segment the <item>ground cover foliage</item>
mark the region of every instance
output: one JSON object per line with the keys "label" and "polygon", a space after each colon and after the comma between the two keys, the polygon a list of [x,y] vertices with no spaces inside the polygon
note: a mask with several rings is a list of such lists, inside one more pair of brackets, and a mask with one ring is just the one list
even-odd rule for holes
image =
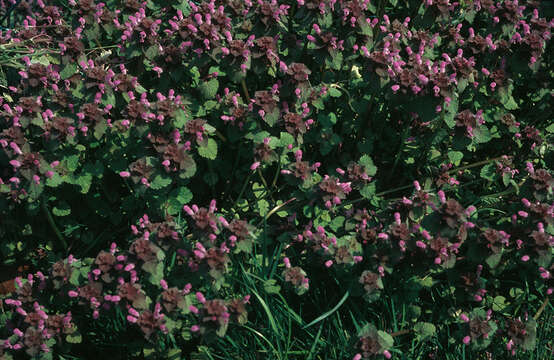
{"label": "ground cover foliage", "polygon": [[1,0],[0,49],[0,247],[3,285],[0,318],[0,359],[88,359],[106,356],[116,359],[497,359],[512,358],[547,359],[552,357],[552,251],[554,228],[552,198],[553,76],[551,38],[553,5],[548,1],[436,0],[257,0],[167,1],[113,0]]}

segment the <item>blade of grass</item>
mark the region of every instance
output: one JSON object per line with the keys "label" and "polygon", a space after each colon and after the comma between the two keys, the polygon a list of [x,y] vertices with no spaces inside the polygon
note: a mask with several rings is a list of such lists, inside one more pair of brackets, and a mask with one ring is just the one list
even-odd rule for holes
{"label": "blade of grass", "polygon": [[281,360],[281,355],[276,349],[273,345],[263,334],[256,330],[246,325],[242,325],[242,326],[252,332],[266,342],[273,351],[279,360],[280,358]]}
{"label": "blade of grass", "polygon": [[308,328],[330,316],[331,315],[341,307],[343,303],[347,300],[351,292],[347,291],[343,296],[341,300],[337,303],[337,305],[330,310],[324,313],[302,328],[304,329]]}
{"label": "blade of grass", "polygon": [[315,349],[316,351],[317,344],[319,341],[319,340],[323,327],[323,322],[320,326],[315,339],[311,347],[308,355],[307,360],[311,360],[314,354]]}

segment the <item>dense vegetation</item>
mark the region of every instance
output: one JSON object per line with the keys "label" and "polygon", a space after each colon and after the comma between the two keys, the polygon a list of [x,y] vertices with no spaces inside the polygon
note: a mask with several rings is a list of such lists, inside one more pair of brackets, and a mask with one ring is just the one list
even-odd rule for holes
{"label": "dense vegetation", "polygon": [[553,53],[551,42],[554,6],[550,1],[436,0],[162,0],[0,0],[0,254],[1,258],[0,359],[94,359],[106,356],[115,359],[549,359],[553,356],[552,247],[554,243],[553,166]]}

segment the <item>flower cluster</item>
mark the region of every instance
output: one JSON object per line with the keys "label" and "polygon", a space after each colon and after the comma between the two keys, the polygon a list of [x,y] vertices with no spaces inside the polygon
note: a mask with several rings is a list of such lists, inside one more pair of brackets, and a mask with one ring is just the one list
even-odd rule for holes
{"label": "flower cluster", "polygon": [[[477,358],[487,352],[517,356],[528,350],[547,358],[548,327],[540,316],[551,316],[554,231],[552,155],[552,11],[546,2],[527,0],[416,0],[394,1],[344,0],[169,0],[165,1],[113,0],[26,1],[0,0],[0,251],[3,261],[0,278],[11,286],[1,288],[0,357],[88,357],[91,346],[104,356],[108,344],[125,340],[125,356],[197,358],[201,352],[231,358],[247,358],[245,350],[277,357],[308,353],[303,339],[319,339],[309,353],[324,351],[342,358],[441,357],[434,343],[443,344],[441,351]],[[17,264],[30,273],[15,277]]]}

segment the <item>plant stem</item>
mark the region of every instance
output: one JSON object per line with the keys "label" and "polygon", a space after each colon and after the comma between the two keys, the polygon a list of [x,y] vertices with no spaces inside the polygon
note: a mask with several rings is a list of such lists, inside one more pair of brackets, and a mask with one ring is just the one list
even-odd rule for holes
{"label": "plant stem", "polygon": [[447,172],[450,174],[458,171],[467,169],[487,164],[494,161],[500,160],[502,157],[500,156],[498,157],[497,157],[481,161],[477,162],[467,165],[455,168]]}
{"label": "plant stem", "polygon": [[275,199],[274,199],[267,182],[264,177],[259,167],[257,168],[257,172],[264,186],[272,201],[275,202]]}
{"label": "plant stem", "polygon": [[64,250],[68,250],[68,245],[65,239],[56,225],[52,216],[45,202],[43,202],[41,207],[47,219],[50,226],[56,235],[59,241],[63,246]]}
{"label": "plant stem", "polygon": [[549,298],[547,297],[543,302],[542,304],[535,315],[533,316],[534,320],[537,320],[545,309],[549,302]]}
{"label": "plant stem", "polygon": [[[272,215],[291,202],[295,201],[297,199],[293,197],[293,198],[290,199],[283,203],[278,205],[268,212],[262,221],[264,221],[266,220]],[[258,227],[260,224],[260,223],[256,226]]]}
{"label": "plant stem", "polygon": [[394,337],[407,334],[411,332],[413,330],[411,329],[403,329],[405,330],[400,330],[389,334],[392,335],[390,336]]}
{"label": "plant stem", "polygon": [[251,99],[250,98],[249,93],[247,88],[246,83],[244,78],[241,79],[241,84],[243,91],[248,103],[250,104]]}
{"label": "plant stem", "polygon": [[251,171],[245,180],[245,181],[237,198],[234,202],[232,209],[234,210],[236,205],[238,204],[241,199],[244,192],[254,171]]}

